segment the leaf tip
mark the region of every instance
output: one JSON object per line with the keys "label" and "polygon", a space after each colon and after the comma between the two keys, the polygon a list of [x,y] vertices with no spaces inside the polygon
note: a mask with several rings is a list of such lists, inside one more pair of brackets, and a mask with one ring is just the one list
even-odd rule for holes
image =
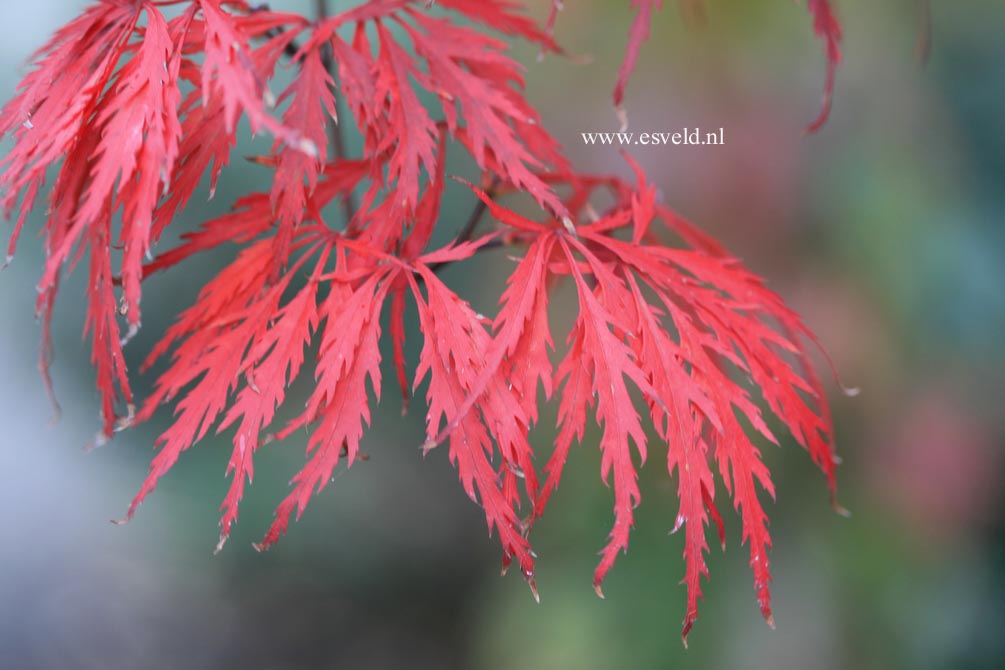
{"label": "leaf tip", "polygon": [[852,512],[840,504],[839,504],[836,498],[832,498],[831,505],[834,511],[840,516],[846,518],[852,518]]}
{"label": "leaf tip", "polygon": [[619,123],[619,132],[623,133],[627,131],[629,127],[629,120],[626,108],[623,104],[618,104],[615,108],[615,113]]}
{"label": "leaf tip", "polygon": [[120,338],[120,346],[125,346],[138,334],[141,327],[141,323],[137,322],[130,325],[128,330],[126,334]]}
{"label": "leaf tip", "polygon": [[[94,436],[83,448],[84,453],[89,453],[103,446],[109,442],[112,436],[103,429],[97,432]],[[132,517],[132,508],[127,516]]]}
{"label": "leaf tip", "polygon": [[297,144],[297,148],[303,153],[314,159],[318,159],[320,155],[319,150],[315,142],[307,138],[301,138]]}
{"label": "leaf tip", "polygon": [[563,216],[561,220],[563,227],[570,235],[574,237],[578,237],[575,226],[572,220],[569,216]]}

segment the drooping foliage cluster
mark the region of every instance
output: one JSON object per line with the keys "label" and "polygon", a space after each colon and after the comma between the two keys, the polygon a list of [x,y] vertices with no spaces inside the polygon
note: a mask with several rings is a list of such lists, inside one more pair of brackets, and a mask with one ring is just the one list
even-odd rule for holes
{"label": "drooping foliage cluster", "polygon": [[[508,39],[528,40],[545,52],[562,53],[552,34],[560,2],[541,26],[508,0],[370,0],[316,21],[235,0],[100,0],[64,27],[34,57],[34,67],[0,115],[0,133],[15,140],[0,173],[0,203],[15,222],[9,252],[11,258],[28,213],[45,197],[44,258],[37,305],[43,324],[42,370],[47,371],[50,318],[61,281],[83,282],[87,297],[86,332],[101,398],[100,442],[170,406],[174,418],[159,438],[150,471],[128,511],[129,518],[186,450],[214,430],[231,436],[230,483],[222,507],[220,546],[232,531],[258,449],[269,442],[307,438],[306,457],[259,548],[275,543],[342,463],[353,465],[382,387],[382,342],[386,339],[403,397],[425,388],[426,449],[445,448],[467,494],[484,509],[490,533],[498,535],[506,565],[515,562],[533,588],[535,565],[530,532],[557,488],[573,443],[600,441],[601,477],[614,491],[614,522],[594,577],[596,592],[620,552],[627,550],[634,509],[641,500],[637,470],[655,445],[676,483],[680,506],[674,527],[685,532],[686,635],[697,615],[710,523],[726,542],[715,498],[723,492],[741,514],[760,609],[770,621],[767,518],[758,491],[775,494],[756,442],[776,440],[761,409],[766,407],[810,454],[834,491],[835,456],[828,407],[805,350],[812,337],[795,313],[714,241],[661,202],[638,165],[626,154],[634,179],[580,173],[571,166],[522,92],[522,68],[508,54]],[[143,282],[201,253],[225,244],[237,247],[236,257],[211,280],[151,351],[142,368],[167,360],[149,398],[135,399],[123,349],[140,326]],[[231,212],[185,232],[174,249],[157,248],[208,173],[214,186],[231,158],[240,118],[274,138],[271,154],[255,159],[273,171],[272,183],[237,200]],[[437,275],[440,267],[504,246],[515,261],[495,319],[480,315]],[[481,186],[470,185],[477,214],[489,214],[493,224],[460,226],[441,217],[447,147],[471,155],[481,173]],[[829,68],[825,109],[812,128],[825,120],[841,34],[828,0],[807,0],[816,33],[825,41]],[[618,107],[659,0],[631,0],[636,14],[614,96]],[[562,281],[573,286],[579,307],[570,331],[552,335],[548,298]],[[291,381],[307,375],[314,381],[304,409],[287,422],[275,420]],[[550,451],[528,439],[548,400],[557,403],[560,425]],[[404,311],[410,303],[418,311],[422,349],[417,361],[406,360]],[[511,194],[528,194],[543,214],[530,220],[498,203]],[[344,155],[335,124],[362,135],[362,155]],[[448,246],[432,246],[434,230],[462,230]],[[279,71],[291,72],[291,83],[276,95],[269,90]],[[67,278],[81,259],[87,270]]]}

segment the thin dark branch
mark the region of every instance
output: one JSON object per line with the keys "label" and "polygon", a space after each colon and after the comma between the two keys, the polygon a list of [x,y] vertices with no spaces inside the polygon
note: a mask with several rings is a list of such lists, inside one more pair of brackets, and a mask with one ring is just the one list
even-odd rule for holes
{"label": "thin dark branch", "polygon": [[[336,160],[344,159],[347,154],[344,137],[338,119],[344,118],[341,102],[341,98],[336,96],[336,120],[329,125],[329,140],[332,154]],[[356,211],[354,196],[350,193],[343,197],[342,202],[346,225],[353,219]],[[334,78],[335,72],[333,56],[331,46],[326,44],[321,49],[322,62],[327,72]],[[315,0],[315,11],[317,22],[321,23],[329,16],[327,0]],[[291,59],[297,60],[300,53],[301,45],[295,40],[291,40],[284,46],[284,54]],[[251,7],[251,11],[266,11],[271,8],[267,2]],[[268,31],[266,35],[270,38],[279,36],[284,31],[276,28]]]}
{"label": "thin dark branch", "polygon": [[[471,240],[478,225],[485,212],[488,208],[487,204],[479,198],[476,203],[474,208],[459,232],[454,244],[460,244]],[[490,198],[494,198],[494,192],[498,185],[498,179],[494,179],[485,192]],[[491,241],[483,246],[482,249],[496,248],[504,245],[503,241],[498,239]],[[442,262],[430,265],[430,269],[437,272],[450,263]]]}
{"label": "thin dark branch", "polygon": [[[336,119],[329,126],[329,141],[335,160],[343,160],[347,155],[346,146],[341,124],[341,120],[345,117],[340,101],[340,96],[336,96]],[[342,205],[345,218],[345,224],[348,226],[355,216],[356,206],[352,193],[346,193],[342,199]],[[335,75],[333,52],[330,44],[326,44],[322,47],[321,54],[322,61],[326,70],[334,79]],[[329,15],[327,0],[314,0],[315,12],[318,23],[325,21]]]}
{"label": "thin dark branch", "polygon": [[[514,245],[511,241],[501,238],[496,238],[485,243],[474,252],[477,253]],[[444,261],[427,265],[433,273],[438,273],[445,269],[449,266],[454,264],[457,261]],[[420,275],[419,282],[423,281]]]}
{"label": "thin dark branch", "polygon": [[[296,60],[300,50],[300,45],[294,40],[292,40],[285,45],[283,54],[291,59]],[[272,10],[267,2],[256,5],[251,5],[249,9],[251,13]],[[280,36],[284,31],[278,28],[272,28],[265,32],[265,36],[271,39]]]}
{"label": "thin dark branch", "polygon": [[[487,204],[479,198],[474,208],[464,225],[459,232],[456,241],[462,243],[470,240],[479,222],[487,209]],[[493,196],[492,190],[488,190],[489,197]]]}

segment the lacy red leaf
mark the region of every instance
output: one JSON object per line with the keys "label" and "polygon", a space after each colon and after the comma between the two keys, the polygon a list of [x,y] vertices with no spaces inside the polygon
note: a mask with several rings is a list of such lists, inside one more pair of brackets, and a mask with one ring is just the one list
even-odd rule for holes
{"label": "lacy red leaf", "polygon": [[[619,554],[628,550],[635,509],[644,499],[639,473],[649,451],[665,449],[668,475],[676,480],[678,511],[672,528],[684,530],[685,637],[697,618],[710,520],[725,548],[725,534],[715,495],[727,496],[740,514],[760,609],[771,622],[768,521],[760,499],[775,492],[759,449],[776,439],[769,422],[788,431],[821,469],[834,496],[836,462],[829,409],[805,348],[816,343],[797,315],[716,242],[661,202],[640,166],[626,155],[635,181],[576,172],[523,93],[522,67],[510,56],[508,38],[520,38],[545,51],[562,53],[551,34],[560,4],[555,2],[543,27],[507,0],[411,0],[371,0],[318,20],[223,0],[101,0],[61,29],[34,57],[34,67],[0,115],[0,134],[14,140],[0,167],[0,206],[15,219],[9,254],[43,191],[49,200],[43,232],[45,257],[37,304],[42,321],[42,368],[47,387],[51,319],[58,287],[79,259],[88,262],[86,327],[101,400],[99,442],[169,406],[174,411],[126,517],[130,518],[182,455],[212,431],[227,433],[230,450],[218,548],[232,535],[259,448],[306,434],[305,457],[258,548],[271,547],[336,474],[363,459],[363,439],[381,397],[384,321],[404,405],[424,386],[427,409],[423,453],[444,448],[467,496],[483,508],[489,533],[499,536],[504,568],[514,562],[537,595],[531,533],[558,489],[573,442],[597,442],[601,480],[612,488],[613,523],[593,577],[597,593]],[[140,325],[143,282],[204,252],[227,245],[237,251],[148,353],[140,372],[162,363],[150,395],[135,405],[125,346]],[[230,213],[179,233],[180,243],[164,251],[155,246],[209,177],[211,197],[236,145],[241,118],[273,138],[268,154],[250,158],[272,182],[236,200]],[[514,263],[495,318],[484,317],[440,277],[440,269],[503,247]],[[842,33],[827,0],[808,0],[816,34],[827,44],[828,71],[824,108],[812,131],[827,118]],[[635,15],[614,96],[619,107],[660,0],[633,0]],[[571,284],[578,308],[559,346],[553,340],[553,288]],[[557,401],[558,424],[550,451],[531,442],[545,402]],[[466,154],[481,186],[447,180],[447,150]],[[310,374],[306,404],[282,421],[292,382]],[[463,225],[445,219],[444,201],[470,199],[476,208]],[[498,202],[521,193],[543,213],[530,218]],[[339,137],[355,126],[363,153],[351,159]],[[406,336],[423,338],[415,369],[406,358]],[[279,68],[292,75],[277,98],[269,90]],[[420,333],[409,333],[405,313],[413,304]]]}

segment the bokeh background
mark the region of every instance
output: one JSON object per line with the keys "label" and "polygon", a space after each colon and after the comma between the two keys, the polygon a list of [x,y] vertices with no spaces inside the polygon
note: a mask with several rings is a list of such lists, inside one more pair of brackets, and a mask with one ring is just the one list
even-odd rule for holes
{"label": "bokeh background", "polygon": [[[631,549],[608,578],[603,602],[590,588],[594,562],[611,523],[611,492],[600,484],[595,432],[575,451],[549,513],[535,530],[542,603],[537,606],[519,576],[498,577],[499,557],[479,509],[466,500],[443,451],[420,459],[421,411],[403,418],[390,385],[363,447],[371,459],[338,476],[278,547],[262,555],[252,550],[303,457],[303,439],[264,448],[230,545],[213,556],[230,438],[211,438],[186,454],[129,526],[113,526],[141,481],[165,415],[90,454],[81,451],[97,428],[96,403],[82,330],[81,279],[67,281],[57,313],[55,382],[65,413],[55,425],[34,364],[39,329],[32,316],[41,245],[27,231],[17,259],[0,277],[0,510],[0,668],[857,668],[1005,668],[1005,534],[1002,499],[1005,373],[1001,334],[1005,328],[1005,125],[1005,42],[1001,38],[1005,8],[999,0],[933,3],[931,57],[926,68],[915,57],[921,13],[916,0],[877,3],[839,2],[847,37],[832,119],[819,135],[803,138],[800,129],[815,115],[824,76],[824,60],[804,8],[794,3],[709,0],[698,15],[666,2],[627,95],[633,130],[671,131],[686,127],[725,128],[724,147],[638,147],[634,152],[670,204],[715,234],[804,314],[859,397],[846,398],[830,383],[840,454],[839,490],[850,520],[831,512],[822,478],[791,440],[764,452],[777,484],[778,502],[768,505],[773,536],[775,632],[759,617],[736,521],[728,517],[728,549],[709,556],[712,578],[687,652],[678,638],[684,605],[682,536],[670,536],[677,499],[657,451],[642,473],[644,494]],[[528,94],[576,163],[600,171],[626,171],[614,148],[583,147],[580,132],[616,129],[610,96],[630,17],[626,2],[568,2],[556,35],[572,54],[592,57],[536,61],[534,49],[516,49],[528,68]],[[31,51],[83,4],[80,0],[39,0],[0,8],[0,92],[9,97]],[[156,278],[146,291],[144,331],[129,347],[135,362],[233,250],[227,250]],[[199,197],[177,226],[180,231],[225,210],[236,196],[264,182],[263,169],[235,159],[212,202]],[[445,276],[479,307],[491,311],[506,262],[498,257],[483,265],[451,268]],[[471,195],[457,190],[445,215],[460,220],[471,206]],[[307,10],[307,2],[276,1],[274,7]],[[262,150],[248,140],[235,156]],[[534,440],[548,444],[547,427]]]}

